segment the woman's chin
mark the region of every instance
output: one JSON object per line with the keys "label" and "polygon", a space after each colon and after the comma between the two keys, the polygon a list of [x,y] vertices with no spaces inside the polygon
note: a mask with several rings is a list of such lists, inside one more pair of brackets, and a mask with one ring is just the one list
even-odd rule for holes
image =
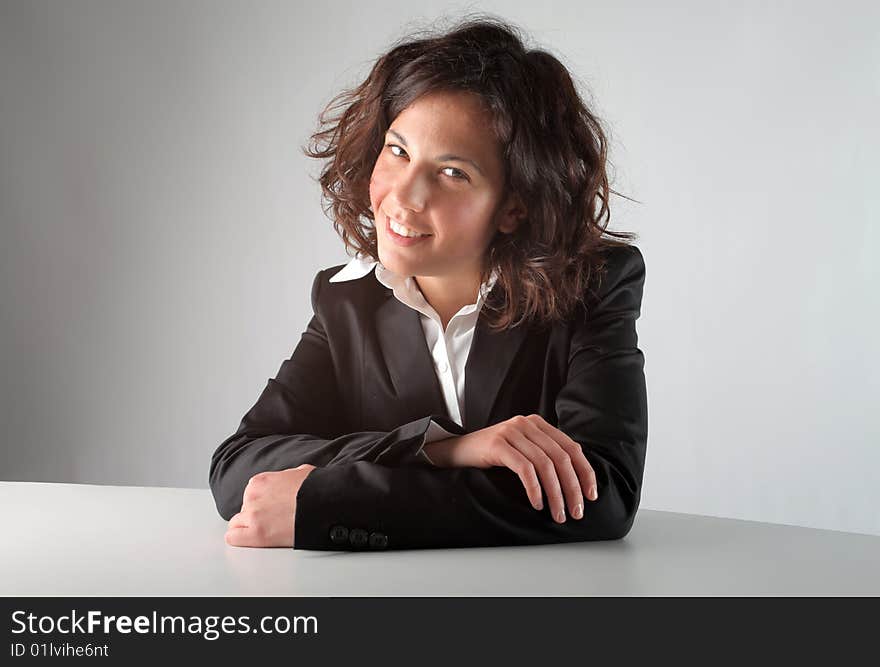
{"label": "woman's chin", "polygon": [[408,276],[414,274],[414,267],[411,266],[411,263],[400,258],[393,248],[389,252],[380,244],[378,248],[378,252],[379,260],[383,267],[396,274]]}

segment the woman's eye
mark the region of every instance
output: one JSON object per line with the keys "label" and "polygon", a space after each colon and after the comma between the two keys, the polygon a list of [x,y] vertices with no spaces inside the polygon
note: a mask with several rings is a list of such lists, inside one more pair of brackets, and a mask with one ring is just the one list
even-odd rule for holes
{"label": "woman's eye", "polygon": [[401,155],[397,153],[393,149],[397,149],[402,152],[401,153],[405,155],[405,151],[399,146],[394,144],[387,144],[385,145],[391,148],[392,155],[399,156]]}
{"label": "woman's eye", "polygon": [[467,175],[459,169],[451,167],[446,167],[443,171],[449,170],[456,173],[450,175],[454,178],[463,180],[467,180]]}

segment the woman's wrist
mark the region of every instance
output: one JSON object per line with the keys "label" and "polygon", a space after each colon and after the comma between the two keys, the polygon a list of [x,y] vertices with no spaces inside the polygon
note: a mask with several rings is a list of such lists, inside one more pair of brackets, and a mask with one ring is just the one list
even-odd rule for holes
{"label": "woman's wrist", "polygon": [[449,451],[457,437],[453,437],[437,441],[425,444],[422,448],[424,452],[437,467],[448,467],[449,455]]}

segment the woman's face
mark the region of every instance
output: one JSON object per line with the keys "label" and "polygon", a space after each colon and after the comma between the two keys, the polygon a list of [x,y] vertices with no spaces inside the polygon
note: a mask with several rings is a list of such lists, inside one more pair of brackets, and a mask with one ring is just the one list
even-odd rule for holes
{"label": "woman's face", "polygon": [[[379,258],[384,266],[401,276],[478,276],[483,263],[483,257],[496,231],[512,232],[521,209],[514,205],[515,197],[503,201],[504,168],[500,147],[491,131],[487,117],[474,96],[463,92],[430,93],[418,99],[395,118],[385,136],[384,146],[375,163],[370,182],[370,198],[376,226]],[[401,237],[390,228],[394,222],[415,231],[429,235],[417,239]]]}

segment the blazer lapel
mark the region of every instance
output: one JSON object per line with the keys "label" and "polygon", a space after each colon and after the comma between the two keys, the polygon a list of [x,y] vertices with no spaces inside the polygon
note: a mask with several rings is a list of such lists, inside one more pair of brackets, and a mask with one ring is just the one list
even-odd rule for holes
{"label": "blazer lapel", "polygon": [[503,382],[509,371],[526,336],[526,327],[522,325],[496,333],[491,332],[485,321],[485,311],[480,312],[465,368],[465,401],[464,428],[470,432],[486,427]]}
{"label": "blazer lapel", "polygon": [[400,408],[402,415],[419,417],[437,414],[448,416],[448,413],[417,311],[402,303],[386,287],[387,297],[375,311],[375,325],[382,352],[397,398],[401,401]]}
{"label": "blazer lapel", "polygon": [[[375,311],[375,326],[388,371],[405,416],[449,415],[417,311],[402,303],[386,288],[387,297]],[[485,322],[485,311],[480,312],[465,367],[464,427],[468,433],[485,427],[502,385],[526,337],[527,328],[523,325],[497,333],[491,332]]]}

